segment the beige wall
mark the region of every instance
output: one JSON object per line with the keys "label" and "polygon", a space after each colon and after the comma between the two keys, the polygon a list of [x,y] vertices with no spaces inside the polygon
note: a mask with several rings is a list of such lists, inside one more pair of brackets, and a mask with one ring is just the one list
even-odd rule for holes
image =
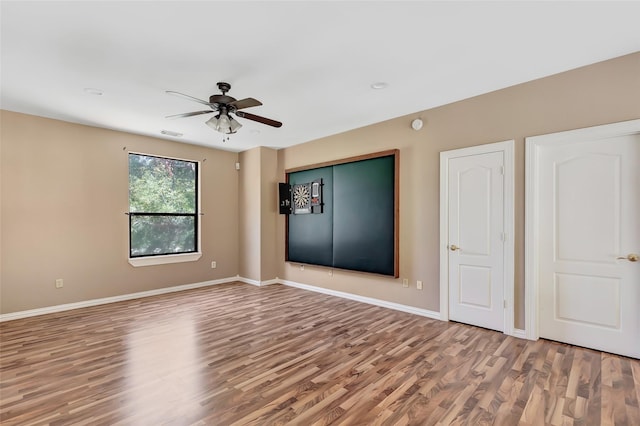
{"label": "beige wall", "polygon": [[239,173],[239,215],[240,219],[239,238],[239,275],[244,278],[259,281],[261,276],[261,265],[260,261],[261,245],[261,155],[261,148],[259,147],[239,153],[240,168]]}
{"label": "beige wall", "polygon": [[278,274],[278,266],[277,244],[278,236],[277,232],[278,214],[278,185],[277,160],[278,162],[277,150],[261,147],[261,154],[261,255],[259,260],[261,264],[261,280],[264,281],[275,279]]}
{"label": "beige wall", "polygon": [[261,282],[276,279],[278,267],[276,249],[277,201],[277,151],[266,147],[258,147],[240,153],[239,158],[241,166],[239,178],[240,204],[239,208],[240,222],[240,243],[239,260],[241,277]]}
{"label": "beige wall", "polygon": [[[204,281],[235,276],[238,272],[238,218],[237,173],[234,167],[237,157],[235,153],[58,121],[5,111],[1,111],[1,262],[0,312],[7,313]],[[128,262],[128,217],[124,214],[128,209],[128,163],[126,153],[130,151],[195,160],[207,159],[201,165],[202,223],[202,258],[195,262],[133,268]],[[64,288],[56,289],[54,283],[57,278],[64,278]],[[211,260],[217,260],[217,269],[210,269]]]}
{"label": "beige wall", "polygon": [[[284,262],[284,218],[279,218],[278,231],[279,276],[284,279],[435,311],[439,311],[439,155],[441,151],[513,139],[516,146],[515,266],[516,328],[524,328],[524,137],[640,118],[640,52],[437,108],[428,110],[292,147],[279,151],[279,177],[284,179],[286,169],[395,148],[400,150],[400,276],[410,280],[411,288],[403,288],[399,280],[352,272],[336,271],[330,277],[326,268],[306,267],[303,272],[295,265]],[[410,126],[411,119],[421,117],[426,124],[420,132],[413,131]],[[415,288],[416,279],[424,281],[424,290],[420,291]]]}

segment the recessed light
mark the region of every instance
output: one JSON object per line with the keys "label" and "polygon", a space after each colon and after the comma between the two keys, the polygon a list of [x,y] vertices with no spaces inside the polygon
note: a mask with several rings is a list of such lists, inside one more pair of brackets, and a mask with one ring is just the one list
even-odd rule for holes
{"label": "recessed light", "polygon": [[388,83],[384,82],[375,82],[370,85],[371,88],[377,90],[384,89],[388,87]]}
{"label": "recessed light", "polygon": [[93,88],[84,88],[84,90],[86,93],[94,95],[99,96],[103,95],[103,91],[101,89]]}
{"label": "recessed light", "polygon": [[161,134],[162,134],[174,137],[180,137],[184,135],[181,133],[176,132],[168,130],[163,130],[165,129],[161,130]]}

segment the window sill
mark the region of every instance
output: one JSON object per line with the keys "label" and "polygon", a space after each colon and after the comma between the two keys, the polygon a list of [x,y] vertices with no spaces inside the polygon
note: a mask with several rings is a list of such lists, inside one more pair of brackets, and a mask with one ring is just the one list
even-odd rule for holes
{"label": "window sill", "polygon": [[133,258],[129,258],[128,261],[132,266],[137,267],[176,263],[189,262],[196,261],[202,257],[202,253],[198,252],[197,253],[193,253],[170,255],[153,256],[147,257]]}

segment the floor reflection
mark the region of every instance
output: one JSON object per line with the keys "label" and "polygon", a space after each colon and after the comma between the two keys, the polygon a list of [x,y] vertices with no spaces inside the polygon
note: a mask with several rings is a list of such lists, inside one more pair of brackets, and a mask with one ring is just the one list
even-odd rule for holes
{"label": "floor reflection", "polygon": [[201,414],[198,395],[202,394],[200,374],[198,367],[199,350],[193,317],[187,314],[159,322],[151,322],[140,325],[127,336],[128,361],[126,370],[127,390],[126,398],[122,403],[129,420],[138,420],[137,424],[187,424]]}

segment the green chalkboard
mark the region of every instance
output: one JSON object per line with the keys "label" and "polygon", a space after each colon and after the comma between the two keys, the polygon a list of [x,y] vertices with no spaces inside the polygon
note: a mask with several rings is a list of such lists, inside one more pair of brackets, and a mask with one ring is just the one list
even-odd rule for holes
{"label": "green chalkboard", "polygon": [[304,183],[319,179],[323,180],[323,214],[293,214],[287,217],[287,250],[286,257],[288,261],[394,276],[398,277],[397,232],[397,150],[350,159],[326,166],[287,172],[288,184]]}

